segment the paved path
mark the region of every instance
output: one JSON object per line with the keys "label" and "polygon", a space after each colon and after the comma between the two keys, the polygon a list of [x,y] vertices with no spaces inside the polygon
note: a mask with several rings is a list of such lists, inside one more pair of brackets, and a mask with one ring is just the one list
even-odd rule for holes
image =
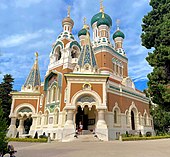
{"label": "paved path", "polygon": [[164,140],[142,141],[121,142],[117,141],[109,142],[77,142],[63,143],[59,142],[51,143],[29,143],[11,142],[15,147],[15,148],[18,152],[16,153],[16,157],[170,157],[170,139],[164,139]]}

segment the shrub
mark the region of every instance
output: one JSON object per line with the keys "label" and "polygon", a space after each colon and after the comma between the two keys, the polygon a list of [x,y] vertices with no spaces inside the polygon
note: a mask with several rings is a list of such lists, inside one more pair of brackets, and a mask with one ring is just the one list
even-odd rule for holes
{"label": "shrub", "polygon": [[146,132],[146,137],[151,137],[152,135],[152,133],[150,132]]}
{"label": "shrub", "polygon": [[9,138],[8,141],[12,141],[23,142],[47,142],[47,139],[45,138],[38,139],[30,138]]}
{"label": "shrub", "polygon": [[124,137],[123,136],[122,141],[130,141],[143,140],[149,140],[162,139],[170,138],[170,135],[165,135],[167,136],[158,136],[144,137],[140,137],[136,136],[130,137]]}

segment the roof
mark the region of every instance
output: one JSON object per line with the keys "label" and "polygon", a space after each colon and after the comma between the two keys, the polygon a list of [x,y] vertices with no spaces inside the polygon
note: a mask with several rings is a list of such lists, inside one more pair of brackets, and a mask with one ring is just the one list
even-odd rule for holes
{"label": "roof", "polygon": [[38,53],[36,53],[36,59],[32,68],[28,76],[24,85],[25,87],[28,86],[32,86],[33,87],[42,85],[41,84],[40,77],[40,73],[38,63]]}

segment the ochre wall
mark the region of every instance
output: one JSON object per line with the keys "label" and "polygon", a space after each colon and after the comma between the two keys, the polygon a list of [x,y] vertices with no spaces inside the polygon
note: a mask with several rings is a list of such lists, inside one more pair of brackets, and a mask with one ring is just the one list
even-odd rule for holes
{"label": "ochre wall", "polygon": [[37,105],[37,99],[15,99],[14,105],[14,109],[13,112],[17,106],[21,104],[28,103],[34,106],[34,107],[36,111]]}
{"label": "ochre wall", "polygon": [[[111,54],[107,52],[101,52],[99,53],[98,53],[94,56],[96,56],[97,63],[99,68],[105,70],[111,71],[112,72],[114,71],[113,66],[112,58],[114,57],[115,58],[119,60],[119,59],[114,56]],[[126,62],[121,61],[123,65],[124,69],[123,67],[123,77],[127,77],[128,75],[128,66]]]}
{"label": "ochre wall", "polygon": [[111,93],[107,93],[108,106],[108,110],[112,112],[113,107],[114,107],[116,102],[117,102],[119,107],[121,111],[121,112],[125,113],[125,111],[129,109],[129,108],[132,104],[132,100],[134,102],[136,107],[137,107],[139,113],[140,112],[143,116],[143,114],[146,108],[146,111],[149,115],[149,104],[144,103],[140,101],[135,100],[130,98],[124,97]]}
{"label": "ochre wall", "polygon": [[[79,91],[83,89],[83,84],[85,83],[72,83],[71,86],[70,101],[71,103],[71,99],[74,95],[75,94]],[[101,99],[103,103],[103,88],[102,84],[91,84],[91,89],[97,93],[101,98]]]}

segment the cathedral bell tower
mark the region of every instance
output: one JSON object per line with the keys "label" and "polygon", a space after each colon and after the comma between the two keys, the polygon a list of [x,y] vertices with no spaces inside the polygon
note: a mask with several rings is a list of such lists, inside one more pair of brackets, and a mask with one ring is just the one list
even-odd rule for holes
{"label": "cathedral bell tower", "polygon": [[79,54],[80,54],[80,50],[81,48],[79,44],[75,39],[72,33],[72,29],[74,25],[74,21],[71,19],[70,14],[70,7],[68,7],[68,10],[67,17],[62,20],[62,24],[63,30],[59,35],[52,47],[52,50],[50,54],[50,63],[48,67],[48,71],[47,73],[51,70],[56,70],[59,72],[63,72],[64,68],[66,72],[68,72],[72,71],[78,60]]}

